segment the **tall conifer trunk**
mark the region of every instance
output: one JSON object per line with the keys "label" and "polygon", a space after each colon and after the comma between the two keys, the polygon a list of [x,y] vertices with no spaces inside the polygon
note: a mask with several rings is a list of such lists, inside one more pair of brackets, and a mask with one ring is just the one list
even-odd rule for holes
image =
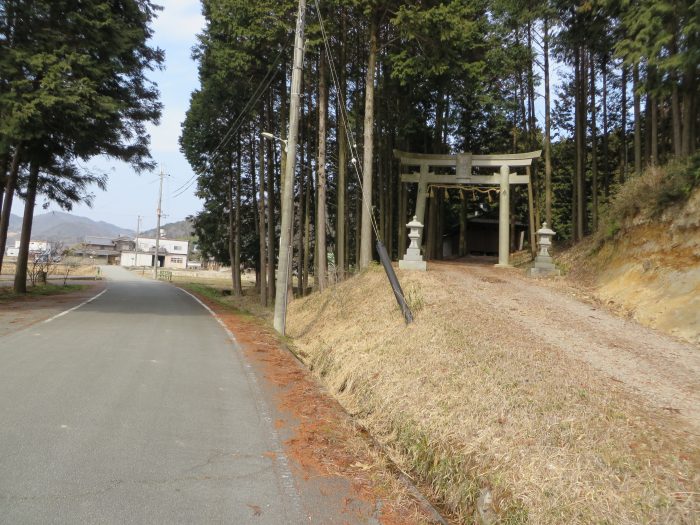
{"label": "tall conifer trunk", "polygon": [[621,118],[622,148],[620,177],[620,184],[624,183],[627,177],[628,167],[628,152],[627,123],[627,114],[628,110],[627,103],[628,79],[628,70],[624,63],[623,63],[621,67]]}
{"label": "tall conifer trunk", "polygon": [[[268,273],[267,280],[268,284],[267,295],[267,304],[273,304],[276,292],[276,247],[277,245],[275,235],[275,214],[274,212],[276,200],[275,191],[275,175],[277,167],[275,149],[272,143],[268,141],[267,148],[268,161],[267,180],[267,239],[268,261],[267,269]],[[268,107],[267,122],[268,126],[272,126],[273,101],[269,100]]]}
{"label": "tall conifer trunk", "polygon": [[549,19],[545,16],[543,29],[544,61],[545,102],[545,135],[544,139],[545,171],[545,214],[546,220],[551,228],[552,222],[552,169],[551,146],[551,104],[550,81],[549,50]]}
{"label": "tall conifer trunk", "polygon": [[652,155],[651,151],[652,147],[651,129],[652,125],[652,97],[650,93],[646,93],[646,98],[643,115],[644,121],[644,129],[645,131],[643,135],[644,142],[643,143],[643,160],[642,162],[643,168],[652,165]]}
{"label": "tall conifer trunk", "polygon": [[10,157],[9,153],[4,153],[6,154],[0,155],[0,188],[3,190],[0,193],[0,217],[2,216],[3,198],[4,192],[8,179],[8,170],[10,162]]}
{"label": "tall conifer trunk", "polygon": [[27,191],[23,218],[19,252],[16,263],[16,267],[14,283],[14,292],[18,294],[25,294],[27,290],[27,273],[29,249],[32,229],[34,209],[37,193],[39,173],[39,166],[36,161],[32,161],[30,167],[29,178],[27,184]]}
{"label": "tall conifer trunk", "polygon": [[[235,223],[235,232],[234,257],[233,263],[234,273],[234,285],[233,292],[235,296],[242,296],[241,269],[241,195],[242,191],[241,176],[242,153],[241,150],[241,139],[239,136],[239,141],[237,155],[236,184]],[[254,156],[251,162],[254,163]]]}
{"label": "tall conifer trunk", "polygon": [[[344,280],[347,262],[346,195],[347,184],[346,180],[347,166],[347,142],[344,114],[345,110],[346,86],[346,46],[341,44],[339,56],[339,91],[337,98],[337,134],[336,138],[338,150],[338,176],[336,186],[337,205],[336,216],[336,246],[337,258],[336,263],[338,280]],[[346,35],[346,19],[345,10],[341,9],[341,34]]]}
{"label": "tall conifer trunk", "polygon": [[[682,143],[680,101],[679,91],[680,75],[674,71],[671,75],[672,92],[671,93],[671,110],[672,128],[673,150],[675,158],[680,158],[683,153]],[[673,26],[670,32],[672,36],[670,51],[672,56],[678,54],[678,46],[677,42],[678,34],[678,27],[674,20],[672,23]]]}
{"label": "tall conifer trunk", "polygon": [[[257,157],[256,142],[256,128],[254,124],[252,124],[250,130],[251,131],[249,145],[250,173],[252,207],[252,211],[256,232],[259,233],[259,209],[258,200],[257,177],[255,161]],[[257,252],[255,262],[255,287],[259,289],[261,282],[260,276],[262,263],[259,251]]]}
{"label": "tall conifer trunk", "polygon": [[697,94],[695,92],[696,80],[695,82],[696,69],[691,65],[686,68],[683,83],[683,97],[682,120],[682,155],[686,157],[694,153],[696,147],[695,142],[695,122],[697,118],[695,107]]}
{"label": "tall conifer trunk", "polygon": [[21,146],[17,146],[14,152],[12,161],[4,189],[2,213],[0,213],[0,270],[1,272],[6,245],[13,199],[15,192],[19,172],[21,155]]}
{"label": "tall conifer trunk", "polygon": [[[296,217],[297,217],[298,233],[296,240],[297,245],[296,256],[297,280],[297,293],[301,298],[304,294],[304,251],[305,223],[307,204],[307,194],[306,190],[307,180],[307,167],[309,163],[307,155],[307,150],[303,145],[308,145],[307,136],[307,127],[305,106],[302,101],[301,105],[300,134],[301,166],[298,187],[299,196]],[[306,95],[310,98],[310,92]]]}
{"label": "tall conifer trunk", "polygon": [[658,108],[656,95],[649,98],[651,118],[650,119],[650,140],[651,144],[650,161],[651,165],[658,165],[659,161],[658,136]]}
{"label": "tall conifer trunk", "polygon": [[597,132],[596,88],[595,65],[595,56],[591,50],[590,59],[590,100],[591,106],[590,110],[591,120],[591,167],[592,187],[591,191],[592,197],[592,225],[593,231],[597,231],[598,225],[598,209],[599,205],[598,188]]}
{"label": "tall conifer trunk", "polygon": [[575,117],[576,125],[576,166],[572,213],[573,221],[574,240],[578,241],[583,238],[585,230],[585,179],[586,157],[586,76],[586,54],[582,48],[577,47],[575,51],[575,84],[576,99],[575,103],[576,113]]}
{"label": "tall conifer trunk", "polygon": [[674,81],[672,86],[671,103],[672,121],[673,143],[673,150],[676,158],[680,158],[682,155],[681,124],[680,105],[678,86],[677,81]]}
{"label": "tall conifer trunk", "polygon": [[259,139],[258,144],[259,168],[259,190],[257,210],[258,214],[259,236],[259,287],[261,306],[267,306],[267,259],[266,240],[265,213],[265,177],[266,173],[265,164],[265,145],[263,141]]}
{"label": "tall conifer trunk", "polygon": [[604,53],[603,57],[602,70],[603,98],[602,102],[603,116],[603,149],[604,191],[605,201],[609,198],[610,180],[609,139],[608,106],[608,55]]}
{"label": "tall conifer trunk", "polygon": [[634,157],[635,173],[640,176],[642,169],[642,152],[641,129],[641,105],[639,91],[640,85],[639,72],[639,68],[638,64],[634,64],[633,69],[633,93],[634,115]]}
{"label": "tall conifer trunk", "polygon": [[579,176],[577,182],[577,234],[578,240],[582,240],[587,230],[587,203],[586,180],[587,150],[587,79],[588,75],[587,60],[587,54],[582,47],[580,58],[581,62],[580,67],[581,71],[580,75],[580,94],[579,98],[580,109],[579,114],[581,135],[579,144],[580,148],[579,162],[580,162]]}
{"label": "tall conifer trunk", "polygon": [[[311,173],[309,173],[305,188],[304,226],[303,227],[303,263],[300,277],[301,281],[301,296],[306,295],[308,289],[309,275],[311,251],[310,247],[311,237],[311,222],[312,200],[312,190]],[[316,251],[314,263],[318,254]],[[316,244],[316,249],[319,247]]]}
{"label": "tall conifer trunk", "polygon": [[315,277],[318,290],[323,291],[326,287],[327,266],[326,229],[326,128],[328,105],[328,90],[326,78],[326,56],[322,50],[319,62],[318,127],[317,191],[316,234],[317,257]]}
{"label": "tall conifer trunk", "polygon": [[237,276],[235,258],[235,221],[234,200],[233,196],[234,188],[234,178],[232,162],[231,161],[227,167],[228,172],[227,187],[228,222],[229,235],[228,242],[229,256],[231,263],[231,271],[232,287],[235,295]]}
{"label": "tall conifer trunk", "polygon": [[370,40],[369,53],[366,77],[365,92],[364,127],[363,171],[362,210],[360,256],[359,264],[360,270],[368,267],[371,259],[372,233],[372,196],[373,170],[374,114],[374,88],[377,53],[377,23],[376,18],[373,13],[370,25]]}

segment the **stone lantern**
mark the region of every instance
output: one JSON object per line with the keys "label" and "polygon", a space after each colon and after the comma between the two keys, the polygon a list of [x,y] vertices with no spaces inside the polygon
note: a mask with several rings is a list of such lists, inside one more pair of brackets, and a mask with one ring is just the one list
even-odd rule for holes
{"label": "stone lantern", "polygon": [[552,239],[556,233],[548,227],[547,223],[543,221],[542,228],[536,232],[537,238],[538,252],[534,262],[534,266],[529,270],[529,275],[534,276],[541,276],[560,275],[560,271],[555,266],[549,251],[552,244]]}
{"label": "stone lantern", "polygon": [[409,234],[410,244],[404,256],[399,262],[399,269],[426,271],[427,267],[426,262],[422,259],[419,241],[422,236],[422,231],[425,226],[418,221],[416,216],[414,216],[412,221],[406,225],[409,230]]}

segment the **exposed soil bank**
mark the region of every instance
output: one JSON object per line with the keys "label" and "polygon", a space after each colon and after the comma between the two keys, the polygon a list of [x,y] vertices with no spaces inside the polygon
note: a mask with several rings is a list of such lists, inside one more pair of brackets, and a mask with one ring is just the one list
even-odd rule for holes
{"label": "exposed soil bank", "polygon": [[700,346],[700,191],[696,191],[689,201],[683,206],[669,209],[659,219],[638,218],[618,232],[614,239],[602,244],[592,238],[562,255],[561,260],[571,268],[571,278],[587,282],[594,288],[596,294],[608,305],[621,308],[623,312],[643,324],[658,329]]}

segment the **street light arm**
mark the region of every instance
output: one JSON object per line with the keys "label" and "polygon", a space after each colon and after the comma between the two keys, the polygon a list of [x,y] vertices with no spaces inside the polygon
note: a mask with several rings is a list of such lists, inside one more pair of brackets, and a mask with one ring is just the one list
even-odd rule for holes
{"label": "street light arm", "polygon": [[276,136],[269,132],[262,132],[261,135],[264,138],[268,140],[272,140],[277,141],[281,143],[285,146],[286,149],[287,145],[287,140],[285,140],[281,138]]}

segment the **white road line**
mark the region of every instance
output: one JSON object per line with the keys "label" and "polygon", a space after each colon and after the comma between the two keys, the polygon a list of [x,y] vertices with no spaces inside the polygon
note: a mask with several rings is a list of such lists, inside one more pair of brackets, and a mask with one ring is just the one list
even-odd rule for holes
{"label": "white road line", "polygon": [[[291,470],[288,459],[281,445],[281,440],[274,426],[270,412],[264,400],[260,385],[250,363],[239,353],[238,358],[243,367],[254,394],[259,415],[267,427],[272,443],[272,448],[277,460],[277,465],[281,480],[282,489],[291,507],[290,511],[295,523],[300,523],[304,522],[300,499]],[[240,346],[235,336],[218,315],[207,305],[196,296],[184,289],[177,288],[191,297],[210,313],[222,327],[239,352]]]}
{"label": "white road line", "polygon": [[69,309],[54,316],[42,322],[45,324],[48,323],[69,313],[76,310],[89,303],[95,300],[107,292],[107,288],[95,296],[74,307]]}

